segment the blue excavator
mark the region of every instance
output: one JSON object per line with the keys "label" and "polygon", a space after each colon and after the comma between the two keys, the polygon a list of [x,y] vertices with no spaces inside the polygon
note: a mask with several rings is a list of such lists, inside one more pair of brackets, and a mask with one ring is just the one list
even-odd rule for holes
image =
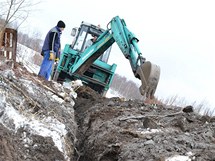
{"label": "blue excavator", "polygon": [[[118,16],[115,16],[107,25],[107,29],[105,30],[95,25],[85,22],[81,23],[80,27],[72,29],[71,35],[74,36],[73,42],[70,44],[66,44],[64,49],[61,54],[60,59],[54,71],[53,76],[53,80],[59,82],[70,81],[80,79],[85,84],[100,94],[104,96],[110,87],[114,76],[117,65],[112,63],[112,65],[108,64],[108,60],[111,50],[112,44],[116,42],[121,51],[126,59],[130,62],[131,68],[136,78],[140,79],[142,84],[139,89],[140,93],[148,98],[153,98],[159,81],[160,73],[160,67],[151,63],[144,58],[138,46],[138,40],[136,36],[127,28],[125,21]],[[90,46],[86,48],[87,41],[93,37],[97,36],[97,40]]]}

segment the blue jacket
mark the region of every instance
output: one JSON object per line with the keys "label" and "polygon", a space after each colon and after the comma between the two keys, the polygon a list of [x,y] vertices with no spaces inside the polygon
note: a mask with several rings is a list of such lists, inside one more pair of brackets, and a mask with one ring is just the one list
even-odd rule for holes
{"label": "blue jacket", "polygon": [[45,38],[45,39],[42,49],[43,52],[48,51],[48,50],[55,53],[57,58],[59,58],[59,51],[61,46],[60,39],[61,33],[62,33],[60,29],[56,26],[57,27],[52,28],[47,34]]}

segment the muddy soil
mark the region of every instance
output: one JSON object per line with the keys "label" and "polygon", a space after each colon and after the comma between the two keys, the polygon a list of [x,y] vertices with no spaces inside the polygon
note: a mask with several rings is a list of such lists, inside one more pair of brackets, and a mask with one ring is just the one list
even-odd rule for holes
{"label": "muddy soil", "polygon": [[31,161],[36,161],[40,160],[41,161],[64,160],[64,156],[63,155],[54,144],[53,140],[49,137],[44,137],[37,135],[31,134],[27,131],[23,129],[20,129],[15,133],[5,127],[1,124],[0,127],[0,160],[3,161],[24,161],[22,160]]}
{"label": "muddy soil", "polygon": [[119,98],[104,99],[98,96],[92,91],[80,90],[78,92],[78,98],[75,106],[75,111],[77,123],[79,126],[77,135],[78,139],[77,145],[79,152],[76,157],[80,161],[159,161],[170,160],[174,156],[180,160],[213,161],[215,160],[215,117],[201,116],[195,113],[192,106],[188,106],[183,108],[175,107],[169,107],[162,105],[147,105],[140,101],[136,100],[125,101]]}
{"label": "muddy soil", "polygon": [[73,106],[74,104],[73,97],[68,97],[73,91],[66,89],[60,85],[52,82],[46,81],[34,74],[30,73],[21,65],[17,64],[17,68],[12,69],[4,63],[4,67],[0,65],[0,161],[24,161],[22,160],[31,161],[56,161],[73,160],[74,152],[74,148],[73,144],[76,136],[76,124],[74,121],[74,111]]}
{"label": "muddy soil", "polygon": [[[173,161],[173,157],[178,157],[174,161],[178,160],[185,161],[215,161],[215,118],[211,117],[198,115],[195,111],[192,106],[182,107],[175,107],[160,105],[150,105],[137,100],[130,100],[126,101],[118,97],[110,98],[105,98],[100,96],[96,92],[85,86],[78,88],[77,92],[77,99],[72,95],[71,91],[53,82],[47,82],[33,74],[29,73],[24,67],[20,65],[15,69],[9,70],[0,64],[0,161],[21,161],[25,160],[30,161],[107,161]],[[20,122],[15,115],[9,115],[8,110],[15,109],[27,122]],[[36,120],[42,127],[38,130],[30,123]],[[45,135],[45,126],[49,131],[48,135]],[[57,129],[59,124],[64,129]],[[58,134],[53,136],[51,132]]]}

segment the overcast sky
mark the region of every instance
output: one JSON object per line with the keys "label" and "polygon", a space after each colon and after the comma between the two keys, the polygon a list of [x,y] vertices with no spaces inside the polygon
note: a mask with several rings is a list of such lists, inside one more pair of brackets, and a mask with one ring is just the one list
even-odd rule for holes
{"label": "overcast sky", "polygon": [[[66,28],[62,35],[62,43],[64,44],[73,42],[70,33],[72,28],[80,25],[81,21],[89,22],[96,25],[100,24],[102,28],[106,28],[108,22],[117,15],[124,19],[129,30],[134,33],[139,40],[139,46],[145,58],[150,61],[160,66],[161,70],[161,75],[159,84],[156,93],[157,98],[166,98],[178,95],[178,97],[185,98],[189,102],[200,102],[204,101],[215,108],[215,100],[213,97],[215,86],[215,56],[215,0],[142,0],[136,1],[114,0],[105,1],[97,0],[93,0],[89,1],[85,0],[72,1],[66,0],[55,1],[51,0],[44,0],[38,6],[38,10],[33,12],[31,16],[27,21],[35,25],[31,28],[35,28],[42,33],[42,38],[44,38],[47,31],[54,26],[55,26],[58,20],[63,20],[66,24]],[[118,66],[116,72],[140,84],[140,81],[136,79],[131,71],[130,65],[116,45],[115,43],[111,54],[110,63],[115,62]],[[29,23],[24,23],[23,28],[27,27]]]}

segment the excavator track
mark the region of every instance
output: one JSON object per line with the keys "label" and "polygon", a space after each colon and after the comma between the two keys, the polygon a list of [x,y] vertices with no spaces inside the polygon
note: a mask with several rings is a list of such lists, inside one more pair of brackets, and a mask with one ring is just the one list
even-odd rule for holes
{"label": "excavator track", "polygon": [[154,94],[156,90],[159,81],[160,75],[160,67],[156,65],[151,63],[150,61],[147,61],[140,66],[139,66],[136,72],[136,74],[141,80],[142,84],[139,89],[141,94],[142,95],[147,97],[148,98],[152,99],[154,98]]}

